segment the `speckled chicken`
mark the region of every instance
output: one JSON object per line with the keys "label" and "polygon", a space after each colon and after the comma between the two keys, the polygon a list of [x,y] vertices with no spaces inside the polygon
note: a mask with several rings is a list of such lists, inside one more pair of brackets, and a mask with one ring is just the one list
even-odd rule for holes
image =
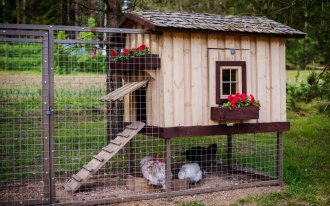
{"label": "speckled chicken", "polygon": [[198,164],[196,163],[187,163],[189,164],[184,164],[181,168],[178,174],[178,178],[181,179],[186,179],[190,182],[188,183],[195,183],[199,182],[202,178],[202,172]]}
{"label": "speckled chicken", "polygon": [[163,189],[165,189],[165,164],[162,159],[158,157],[154,158],[150,156],[147,156],[140,160],[140,165],[143,176],[145,178],[149,181],[149,184],[160,186],[162,186]]}

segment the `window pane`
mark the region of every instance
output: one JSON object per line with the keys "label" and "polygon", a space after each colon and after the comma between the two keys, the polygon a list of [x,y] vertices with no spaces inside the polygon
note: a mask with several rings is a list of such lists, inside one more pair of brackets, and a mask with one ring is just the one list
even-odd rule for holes
{"label": "window pane", "polygon": [[237,74],[238,70],[236,69],[232,69],[231,72],[231,81],[237,81]]}
{"label": "window pane", "polygon": [[229,95],[230,93],[230,83],[223,83],[222,86],[223,84],[222,95]]}
{"label": "window pane", "polygon": [[226,69],[223,69],[222,72],[222,81],[230,81],[230,70]]}
{"label": "window pane", "polygon": [[231,83],[231,94],[236,94],[238,90],[237,85],[239,84],[235,83]]}

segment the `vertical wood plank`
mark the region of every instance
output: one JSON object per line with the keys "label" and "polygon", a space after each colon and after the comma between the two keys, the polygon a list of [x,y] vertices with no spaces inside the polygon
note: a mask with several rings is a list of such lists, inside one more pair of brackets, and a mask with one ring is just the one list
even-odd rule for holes
{"label": "vertical wood plank", "polygon": [[185,95],[184,86],[184,59],[183,50],[184,52],[183,43],[183,33],[180,33],[176,32],[174,33],[173,34],[173,59],[174,63],[172,68],[173,70],[173,97],[174,102],[173,106],[174,116],[174,125],[177,126],[184,126],[185,115],[184,114],[185,110],[184,93]]}
{"label": "vertical wood plank", "polygon": [[[164,83],[163,85],[164,79],[163,70],[164,70],[163,66],[164,62],[162,58],[161,63],[161,69],[157,71],[157,84],[158,102],[157,101],[159,110],[157,111],[156,111],[155,115],[158,115],[159,122],[159,126],[164,127],[165,127],[164,110]],[[158,38],[158,52],[160,57],[162,57],[164,52],[163,51],[164,39],[162,35],[159,35]]]}
{"label": "vertical wood plank", "polygon": [[[214,107],[217,106],[216,101],[216,77],[215,79],[216,71],[216,61],[218,61],[218,50],[212,49],[211,49],[208,51],[209,73],[209,103],[210,107]],[[208,48],[213,48],[217,48],[217,36],[214,34],[208,34]]]}
{"label": "vertical wood plank", "polygon": [[266,109],[266,122],[271,122],[272,115],[271,110],[271,74],[271,70],[270,50],[270,38],[266,37],[268,38],[265,38],[265,61],[266,79],[266,108],[263,109]]}
{"label": "vertical wood plank", "polygon": [[183,53],[184,63],[184,92],[185,120],[185,126],[192,126],[192,112],[191,93],[191,38],[189,33],[184,33],[183,36],[183,45],[184,49]]}
{"label": "vertical wood plank", "polygon": [[[235,37],[232,35],[226,35],[225,38],[225,48],[235,48]],[[230,50],[228,49],[226,49],[225,52],[225,60],[228,61],[234,61],[235,59],[235,55],[232,55]]]}
{"label": "vertical wood plank", "polygon": [[202,117],[203,125],[209,125],[211,120],[210,118],[209,99],[209,83],[208,85],[209,79],[208,65],[207,48],[207,35],[203,34],[201,36],[201,48],[202,68],[202,113]]}
{"label": "vertical wood plank", "polygon": [[201,34],[192,33],[191,36],[191,61],[192,69],[191,73],[192,99],[192,124],[195,125],[202,125],[202,97],[202,64],[202,60],[201,53],[202,45]]}
{"label": "vertical wood plank", "polygon": [[286,74],[285,55],[285,39],[280,39],[279,42],[279,62],[280,80],[280,97],[281,101],[280,106],[281,104],[280,111],[280,120],[282,121],[286,121]]}
{"label": "vertical wood plank", "polygon": [[[137,34],[130,34],[130,47],[129,48],[137,47],[136,46],[137,38]],[[137,25],[134,25],[132,29],[136,29],[137,27]]]}
{"label": "vertical wood plank", "polygon": [[250,45],[251,53],[250,51],[251,68],[251,89],[250,87],[251,94],[256,95],[257,95],[258,91],[257,90],[257,63],[256,46],[256,38],[254,37],[250,37]]}
{"label": "vertical wood plank", "polygon": [[172,33],[168,32],[164,32],[163,37],[163,41],[164,43],[163,48],[162,63],[161,61],[163,78],[164,96],[164,117],[165,127],[174,126],[174,113],[173,109],[174,105],[173,106],[174,101],[173,94],[173,40]]}
{"label": "vertical wood plank", "polygon": [[[251,54],[251,45],[250,36],[242,36],[241,39],[241,49],[243,49],[241,52],[241,60],[246,62],[246,73],[247,95],[252,94],[250,93],[254,94],[252,91],[253,87],[254,87],[252,83],[252,68],[251,63],[252,65],[252,60],[253,56]],[[245,122],[251,123],[255,123],[258,121],[256,120],[249,120]]]}
{"label": "vertical wood plank", "polygon": [[[224,49],[225,47],[225,37],[222,35],[218,35],[218,48],[220,48]],[[223,61],[227,60],[225,58],[225,50],[218,50],[218,59],[219,61]]]}
{"label": "vertical wood plank", "polygon": [[267,120],[267,109],[268,105],[267,104],[266,89],[267,81],[266,83],[267,78],[266,73],[266,39],[263,37],[257,37],[256,40],[256,48],[257,54],[256,52],[257,66],[257,92],[256,96],[258,100],[259,99],[261,106],[259,113],[259,122],[266,122]]}
{"label": "vertical wood plank", "polygon": [[281,100],[280,89],[281,85],[280,78],[280,59],[279,54],[280,50],[279,45],[279,39],[277,38],[271,38],[271,49],[270,47],[271,55],[271,68],[270,72],[271,78],[271,100],[270,104],[271,108],[271,114],[272,118],[271,120],[272,122],[276,122],[280,121],[281,117],[281,111],[280,113],[281,107]]}
{"label": "vertical wood plank", "polygon": [[[159,99],[159,91],[161,86],[159,82],[160,82],[160,78],[159,73],[160,73],[160,69],[156,70],[150,70],[149,72],[153,73],[156,78],[149,81],[148,87],[148,91],[146,91],[150,93],[146,94],[151,97],[151,102],[146,105],[150,107],[147,111],[150,111],[150,116],[148,116],[149,121],[148,122],[149,125],[160,126],[159,120],[161,109],[159,105],[160,104]],[[159,54],[159,43],[158,41],[159,39],[157,35],[151,34],[149,37],[150,41],[149,46],[150,44],[150,50],[152,54]]]}
{"label": "vertical wood plank", "polygon": [[242,51],[240,50],[241,48],[241,36],[234,36],[234,48],[236,49],[235,52],[235,56],[234,54],[235,61],[242,61]]}
{"label": "vertical wood plank", "polygon": [[[135,47],[137,47],[141,45],[143,42],[144,44],[144,34],[137,34],[137,39]],[[142,25],[138,24],[137,27],[137,29],[142,29]]]}

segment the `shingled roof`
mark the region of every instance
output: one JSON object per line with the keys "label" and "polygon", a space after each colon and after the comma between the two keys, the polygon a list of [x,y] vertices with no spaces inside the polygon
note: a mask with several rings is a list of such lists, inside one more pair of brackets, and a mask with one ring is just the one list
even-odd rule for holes
{"label": "shingled roof", "polygon": [[182,31],[182,30],[194,32],[194,31],[211,32],[242,33],[259,34],[275,36],[279,36],[291,38],[304,37],[305,33],[264,17],[244,16],[222,16],[210,14],[182,13],[150,11],[135,11],[127,14],[127,15],[123,23],[128,20],[133,21],[145,26],[148,29],[155,31]]}

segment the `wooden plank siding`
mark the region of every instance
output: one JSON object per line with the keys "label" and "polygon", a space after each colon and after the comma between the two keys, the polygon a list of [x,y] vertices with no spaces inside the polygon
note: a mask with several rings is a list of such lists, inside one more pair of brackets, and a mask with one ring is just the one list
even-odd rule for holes
{"label": "wooden plank siding", "polygon": [[[220,123],[210,119],[210,108],[216,106],[215,61],[246,61],[247,89],[247,94],[254,94],[256,98],[260,100],[261,106],[258,120],[252,120],[244,121],[245,123],[282,122],[286,122],[286,97],[285,88],[286,84],[285,73],[285,39],[245,35],[241,36],[210,34],[175,32],[165,32],[162,34],[149,34],[130,36],[130,41],[126,43],[132,47],[137,46],[141,43],[145,43],[150,48],[153,54],[159,54],[161,58],[161,69],[149,72],[155,78],[149,81],[147,88],[147,124],[162,127],[187,126],[208,125],[216,125]],[[231,54],[230,50],[224,48],[232,48],[236,49],[235,55]],[[125,97],[125,107],[129,105],[126,102],[131,98]],[[129,116],[135,115],[131,108]],[[219,48],[217,49],[207,49],[209,48]],[[125,108],[125,117],[127,113]]]}
{"label": "wooden plank siding", "polygon": [[189,33],[185,33],[183,34],[184,40],[183,38],[184,44],[183,42],[184,49],[183,47],[184,59],[184,104],[185,110],[184,108],[185,114],[184,113],[185,120],[185,125],[192,125],[192,110],[191,97],[192,93],[191,88],[191,44],[191,38]]}
{"label": "wooden plank siding", "polygon": [[173,67],[173,97],[174,103],[172,104],[173,108],[174,118],[174,123],[172,123],[176,126],[184,126],[185,117],[184,114],[185,110],[184,91],[185,87],[184,82],[184,77],[185,73],[184,66],[184,57],[183,53],[184,49],[183,40],[183,33],[173,33],[173,62],[174,60]]}

